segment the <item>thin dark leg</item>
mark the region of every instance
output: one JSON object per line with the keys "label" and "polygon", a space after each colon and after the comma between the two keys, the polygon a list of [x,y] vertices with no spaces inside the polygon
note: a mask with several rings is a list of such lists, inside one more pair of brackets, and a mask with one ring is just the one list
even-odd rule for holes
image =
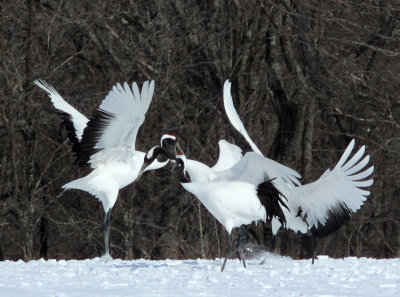
{"label": "thin dark leg", "polygon": [[237,236],[236,234],[236,240],[234,244],[235,250],[234,249],[233,253],[236,253],[237,257],[238,257],[239,261],[242,261],[242,255],[240,251],[240,249],[242,238],[242,233],[236,232]]}
{"label": "thin dark leg", "polygon": [[313,253],[312,260],[312,264],[314,264],[314,260],[316,259],[316,253],[317,243],[317,239],[314,235],[313,238]]}
{"label": "thin dark leg", "polygon": [[239,259],[241,262],[243,259],[243,264],[246,269],[246,267],[244,252],[243,248],[250,240],[250,238],[247,232],[246,226],[242,225],[239,232],[240,232],[237,237],[235,244],[235,252],[236,252]]}
{"label": "thin dark leg", "polygon": [[238,256],[239,261],[242,261],[242,257],[241,252],[239,247],[238,246],[235,250],[236,252],[237,258]]}
{"label": "thin dark leg", "polygon": [[111,212],[112,208],[111,208],[106,212],[104,220],[104,232],[105,250],[105,255],[108,256],[109,256],[109,240],[110,226],[110,222]]}
{"label": "thin dark leg", "polygon": [[240,254],[243,261],[243,265],[245,269],[246,267],[246,265],[244,252],[242,247],[239,247],[239,254]]}
{"label": "thin dark leg", "polygon": [[221,272],[223,271],[226,264],[226,262],[228,258],[229,256],[230,258],[231,252],[231,233],[228,233],[228,247],[225,259],[224,260],[221,270]]}
{"label": "thin dark leg", "polygon": [[241,232],[243,236],[243,237],[240,243],[240,248],[239,252],[241,255],[242,261],[243,259],[243,265],[245,269],[246,267],[246,265],[244,252],[243,247],[249,243],[250,241],[250,237],[247,232],[247,228],[245,226],[241,226]]}
{"label": "thin dark leg", "polygon": [[276,236],[278,235],[273,235],[271,245],[270,251],[272,254],[275,250],[276,242]]}

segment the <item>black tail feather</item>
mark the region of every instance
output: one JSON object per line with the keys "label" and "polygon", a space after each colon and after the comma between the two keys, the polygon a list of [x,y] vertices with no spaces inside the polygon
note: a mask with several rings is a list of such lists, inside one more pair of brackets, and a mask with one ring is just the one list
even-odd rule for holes
{"label": "black tail feather", "polygon": [[286,219],[282,209],[284,207],[289,210],[289,209],[282,199],[282,197],[287,200],[285,196],[275,187],[271,179],[269,179],[261,183],[257,187],[257,194],[259,198],[261,203],[265,208],[267,215],[267,219],[272,219],[273,215],[278,219],[283,226],[286,226]]}

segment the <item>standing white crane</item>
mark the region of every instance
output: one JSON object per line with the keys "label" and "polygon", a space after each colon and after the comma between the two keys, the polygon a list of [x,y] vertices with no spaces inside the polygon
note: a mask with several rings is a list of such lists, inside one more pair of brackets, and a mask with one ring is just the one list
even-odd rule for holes
{"label": "standing white crane", "polygon": [[[261,220],[265,222],[268,219],[275,217],[285,226],[285,217],[282,211],[282,207],[287,207],[282,198],[283,197],[270,180],[268,179],[256,185],[247,182],[239,181],[205,181],[195,182],[186,176],[186,167],[187,161],[184,155],[178,154],[176,157],[176,164],[179,171],[179,178],[182,186],[188,191],[196,196],[213,216],[224,226],[228,233],[228,246],[226,255],[221,270],[223,271],[227,260],[231,254],[231,235],[232,229]],[[239,255],[243,262],[244,267],[246,267],[243,249],[243,247],[240,243],[237,247]]]}
{"label": "standing white crane", "polygon": [[102,203],[105,212],[104,227],[105,255],[109,258],[109,235],[111,211],[116,201],[120,189],[135,181],[144,171],[158,169],[166,165],[170,159],[175,159],[176,136],[172,134],[164,134],[161,139],[161,146],[154,147],[146,153],[135,150],[135,144],[137,133],[144,120],[154,92],[154,80],[150,84],[147,80],[143,85],[141,93],[135,81],[131,89],[127,83],[115,85],[100,105],[90,120],[83,115],[64,100],[55,89],[43,81],[35,81],[34,83],[47,92],[56,109],[60,111],[63,117],[79,163],[89,163],[94,170],[86,176],[63,185],[63,189],[78,189],[83,190],[97,197]]}
{"label": "standing white crane", "polygon": [[[235,166],[219,174],[218,180],[237,180],[257,184],[264,180],[265,176],[269,177],[277,188],[287,199],[288,209],[283,209],[286,219],[286,228],[305,233],[310,230],[315,237],[325,236],[339,229],[344,223],[350,219],[352,214],[360,208],[370,192],[362,189],[373,185],[373,179],[367,179],[373,172],[374,166],[365,169],[370,159],[369,155],[364,156],[366,146],[362,146],[349,160],[356,141],[352,140],[333,170],[327,169],[319,179],[306,185],[301,185],[298,180],[301,176],[293,170],[263,156],[261,152],[249,136],[234,107],[230,90],[231,84],[228,79],[224,85],[224,104],[226,113],[233,126],[241,133],[251,146],[254,152],[247,153]],[[272,229],[274,236],[282,224],[277,219],[272,219]]]}

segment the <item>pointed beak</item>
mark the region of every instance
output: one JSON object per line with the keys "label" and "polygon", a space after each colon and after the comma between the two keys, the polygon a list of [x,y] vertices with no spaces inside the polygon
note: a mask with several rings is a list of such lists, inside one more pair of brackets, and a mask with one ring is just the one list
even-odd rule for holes
{"label": "pointed beak", "polygon": [[185,155],[184,151],[183,151],[178,142],[177,141],[175,145],[178,150],[184,155]]}
{"label": "pointed beak", "polygon": [[141,177],[145,170],[148,166],[147,165],[145,161],[142,166],[136,179],[137,182]]}
{"label": "pointed beak", "polygon": [[176,163],[174,160],[171,168],[171,172],[173,172],[176,167]]}

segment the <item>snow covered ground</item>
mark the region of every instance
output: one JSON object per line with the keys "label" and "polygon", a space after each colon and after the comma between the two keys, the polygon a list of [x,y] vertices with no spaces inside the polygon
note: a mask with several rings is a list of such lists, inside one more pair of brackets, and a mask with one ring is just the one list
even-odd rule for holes
{"label": "snow covered ground", "polygon": [[[119,260],[106,261],[103,257],[82,261],[72,260],[68,261],[42,260],[27,262],[0,262],[0,296],[7,297],[28,296],[32,297],[55,296],[59,297],[80,296],[220,296],[240,297],[247,296],[349,296],[353,297],[358,296],[400,296],[400,259],[381,260],[361,258],[332,259],[321,255],[313,266],[310,260],[295,260],[266,253],[261,258],[249,260],[247,269],[236,259],[229,260],[224,272],[220,272],[222,260],[162,260],[158,261],[142,260],[129,261]],[[263,257],[267,257],[264,264],[259,264]]]}

